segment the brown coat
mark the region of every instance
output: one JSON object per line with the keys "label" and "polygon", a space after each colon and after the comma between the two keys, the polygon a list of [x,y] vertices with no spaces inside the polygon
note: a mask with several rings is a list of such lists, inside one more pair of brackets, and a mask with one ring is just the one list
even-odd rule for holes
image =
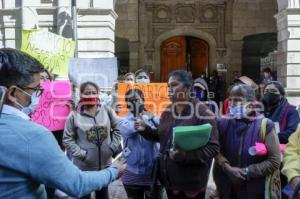
{"label": "brown coat", "polygon": [[[217,123],[214,115],[205,105],[198,101],[193,101],[191,106],[187,106],[181,116],[176,116],[171,112],[172,108],[171,106],[161,115],[160,124],[157,131],[146,127],[146,131],[140,133],[147,139],[158,141],[160,142],[160,150],[161,154],[160,167],[160,172],[163,183],[167,189],[183,191],[192,191],[201,190],[206,187],[210,168],[210,163],[213,157],[217,155],[219,151]],[[172,131],[173,127],[178,126],[200,125],[210,123],[213,127],[210,139],[208,143],[197,150],[185,152],[183,159],[179,160],[174,160],[169,157],[169,151],[172,146]],[[196,117],[200,115],[209,118]],[[189,115],[192,117],[185,117]]]}

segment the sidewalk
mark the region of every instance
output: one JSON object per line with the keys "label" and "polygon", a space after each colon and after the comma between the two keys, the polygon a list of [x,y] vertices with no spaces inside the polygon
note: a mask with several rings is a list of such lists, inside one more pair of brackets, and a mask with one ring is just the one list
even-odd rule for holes
{"label": "sidewalk", "polygon": [[[110,199],[127,199],[127,196],[123,186],[120,180],[116,181],[109,186]],[[209,181],[206,195],[206,199],[210,199],[210,194],[212,194],[215,190],[215,185],[212,179],[212,175],[210,175],[210,177]],[[167,199],[167,197],[165,193],[163,199]]]}
{"label": "sidewalk", "polygon": [[[110,199],[128,199],[122,183],[121,180],[118,180],[114,182],[109,186],[109,191]],[[215,189],[215,185],[212,178],[212,173],[210,173],[210,174],[207,191],[206,195],[206,199],[210,199],[209,195],[213,193]],[[165,193],[164,194],[163,199],[167,199],[167,197]],[[69,197],[68,199],[74,199],[70,197]],[[94,198],[93,196],[92,198]]]}

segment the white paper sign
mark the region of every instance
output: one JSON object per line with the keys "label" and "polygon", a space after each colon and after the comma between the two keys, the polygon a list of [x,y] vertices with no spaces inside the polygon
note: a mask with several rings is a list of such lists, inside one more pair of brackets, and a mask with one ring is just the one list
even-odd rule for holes
{"label": "white paper sign", "polygon": [[277,134],[280,133],[280,127],[279,122],[274,122],[275,130],[275,131]]}

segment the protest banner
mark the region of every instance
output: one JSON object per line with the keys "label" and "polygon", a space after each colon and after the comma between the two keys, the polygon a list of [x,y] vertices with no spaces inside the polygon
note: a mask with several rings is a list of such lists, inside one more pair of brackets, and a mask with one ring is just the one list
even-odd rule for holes
{"label": "protest banner", "polygon": [[113,86],[117,80],[118,74],[117,59],[115,58],[71,58],[69,64],[69,78],[72,83],[78,87],[83,83],[87,81],[90,81],[95,83],[101,88],[109,88],[113,87]]}
{"label": "protest banner", "polygon": [[70,102],[72,96],[71,83],[68,81],[55,81],[51,82],[46,82],[42,83],[42,87],[45,89],[41,97],[38,105],[35,111],[31,115],[31,120],[43,126],[51,131],[63,130],[64,128],[65,122],[68,116],[72,109],[72,106]]}
{"label": "protest banner", "polygon": [[52,33],[47,30],[41,29],[43,30],[22,30],[22,38],[21,51],[25,52],[29,54],[41,62],[48,71],[54,74],[58,75],[62,77],[67,77],[68,73],[68,66],[69,58],[74,56],[75,47],[75,43],[72,39],[68,39],[56,34]]}
{"label": "protest banner", "polygon": [[143,92],[145,99],[145,108],[149,111],[153,113],[158,116],[162,115],[161,114],[171,103],[168,97],[168,88],[167,83],[161,83],[139,84],[133,84],[119,83],[118,86],[118,103],[121,107],[121,109],[119,113],[120,116],[125,116],[128,112],[127,106],[125,100],[125,95],[127,91],[134,88],[139,89]]}

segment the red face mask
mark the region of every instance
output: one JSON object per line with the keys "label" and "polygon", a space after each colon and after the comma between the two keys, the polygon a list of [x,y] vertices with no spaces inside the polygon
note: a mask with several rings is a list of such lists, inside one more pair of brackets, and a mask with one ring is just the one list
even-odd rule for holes
{"label": "red face mask", "polygon": [[81,101],[82,105],[88,108],[91,108],[97,105],[99,102],[100,101],[98,97],[81,97],[80,103]]}

